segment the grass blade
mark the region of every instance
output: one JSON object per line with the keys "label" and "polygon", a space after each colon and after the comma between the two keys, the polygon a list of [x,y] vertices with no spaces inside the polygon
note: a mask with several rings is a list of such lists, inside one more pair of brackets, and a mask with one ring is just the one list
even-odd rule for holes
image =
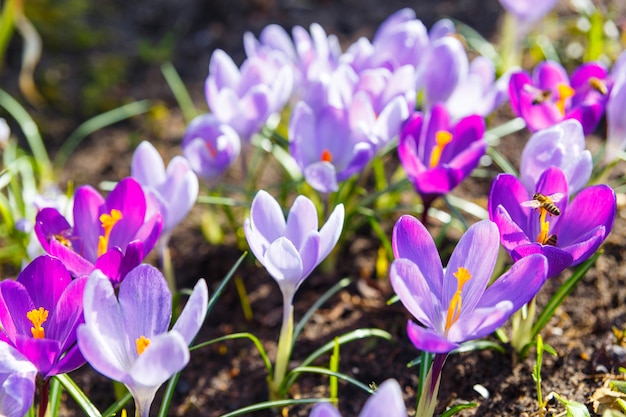
{"label": "grass blade", "polygon": [[270,401],[262,402],[236,410],[232,412],[223,415],[220,417],[234,417],[243,415],[247,415],[253,412],[273,408],[285,407],[295,405],[312,404],[324,402],[330,402],[331,398],[304,398],[302,399],[294,399]]}

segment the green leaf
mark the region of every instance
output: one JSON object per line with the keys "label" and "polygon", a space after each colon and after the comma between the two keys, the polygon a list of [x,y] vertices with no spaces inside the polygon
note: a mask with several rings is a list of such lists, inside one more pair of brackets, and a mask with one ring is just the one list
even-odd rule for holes
{"label": "green leaf", "polygon": [[589,412],[585,405],[574,401],[569,401],[555,393],[551,393],[555,398],[562,403],[562,404],[566,409],[567,417],[591,417]]}
{"label": "green leaf", "polygon": [[277,408],[286,407],[294,405],[311,404],[326,402],[330,402],[331,398],[305,398],[303,399],[292,399],[261,402],[250,406],[245,407],[223,415],[220,417],[234,417],[243,415],[247,415],[253,412],[273,408]]}
{"label": "green leaf", "polygon": [[193,118],[197,116],[197,111],[190,96],[188,91],[173,64],[168,61],[161,65],[161,71],[180,108],[186,123],[190,123]]}
{"label": "green leaf", "polygon": [[[102,413],[103,417],[111,417],[116,416],[119,411],[129,402],[133,399],[132,394],[128,391],[125,395],[114,403],[106,410]],[[168,387],[169,389],[169,384]]]}
{"label": "green leaf", "polygon": [[459,404],[454,406],[442,413],[440,417],[450,417],[458,413],[463,410],[477,407],[479,405],[476,403],[471,402],[473,403]]}
{"label": "green leaf", "polygon": [[344,380],[371,394],[375,393],[373,389],[367,385],[345,374],[333,371],[322,367],[306,366],[301,366],[293,369],[290,373],[294,374],[303,373],[314,373],[326,375],[336,378]]}

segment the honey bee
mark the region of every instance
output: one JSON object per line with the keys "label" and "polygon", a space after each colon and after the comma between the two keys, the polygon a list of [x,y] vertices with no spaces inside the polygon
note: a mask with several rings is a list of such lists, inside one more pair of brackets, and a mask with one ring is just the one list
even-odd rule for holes
{"label": "honey bee", "polygon": [[551,234],[553,235],[549,235],[544,244],[547,245],[553,246],[557,246],[557,235],[555,234]]}
{"label": "honey bee", "polygon": [[527,84],[528,85],[524,85],[524,90],[529,93],[533,95],[532,102],[531,100],[532,105],[537,105],[541,104],[550,99],[552,94],[551,90],[547,89],[548,90],[543,90],[539,89]]}
{"label": "honey bee", "polygon": [[603,95],[607,95],[608,94],[608,90],[607,86],[604,82],[604,81],[595,77],[591,77],[588,82],[591,87],[598,92]]}
{"label": "honey bee", "polygon": [[553,204],[561,200],[565,196],[561,193],[556,193],[549,196],[544,195],[539,193],[535,193],[532,200],[525,201],[520,204],[524,207],[530,207],[535,209],[542,208],[552,215],[559,216],[561,213],[560,209]]}

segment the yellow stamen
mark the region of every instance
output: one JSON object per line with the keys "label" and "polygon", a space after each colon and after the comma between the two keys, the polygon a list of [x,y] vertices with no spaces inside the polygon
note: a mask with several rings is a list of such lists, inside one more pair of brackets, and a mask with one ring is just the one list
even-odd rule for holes
{"label": "yellow stamen", "polygon": [[603,95],[607,95],[608,93],[608,88],[605,82],[602,80],[596,77],[590,77],[589,81],[588,81],[590,86],[601,94]]}
{"label": "yellow stamen", "polygon": [[450,132],[446,131],[437,131],[435,139],[436,140],[436,144],[432,151],[430,158],[430,162],[429,167],[432,168],[436,167],[439,163],[442,154],[444,149],[452,140],[453,136]]}
{"label": "yellow stamen", "polygon": [[558,94],[559,92],[559,97],[555,104],[562,115],[565,115],[565,104],[566,100],[574,96],[575,90],[568,85],[561,83],[557,85]]}
{"label": "yellow stamen", "polygon": [[112,230],[116,223],[122,219],[122,213],[116,209],[112,209],[110,214],[104,213],[101,215],[99,219],[101,223],[104,230],[104,235],[100,236],[99,238],[97,255],[100,256],[107,252],[108,244]]}
{"label": "yellow stamen", "polygon": [[150,344],[151,343],[150,339],[145,337],[146,336],[142,336],[136,340],[136,348],[139,355],[141,355],[144,351]]}
{"label": "yellow stamen", "polygon": [[537,237],[536,241],[542,244],[546,244],[549,238],[549,232],[550,222],[546,221],[548,211],[542,207],[539,208],[540,214],[540,219],[539,217],[540,225],[540,231]]}
{"label": "yellow stamen", "polygon": [[38,309],[34,309],[26,313],[27,318],[33,325],[31,332],[34,338],[42,339],[45,338],[45,332],[42,326],[43,323],[46,322],[49,314],[49,312],[42,307]]}
{"label": "yellow stamen", "polygon": [[326,149],[325,148],[322,152],[321,157],[321,161],[326,162],[332,162],[332,155],[330,151]]}
{"label": "yellow stamen", "polygon": [[458,282],[457,290],[452,297],[447,313],[445,328],[446,331],[450,329],[453,324],[457,321],[460,315],[462,307],[462,299],[461,294],[464,286],[472,277],[471,273],[467,269],[463,267],[459,267],[457,271],[453,274],[456,278]]}

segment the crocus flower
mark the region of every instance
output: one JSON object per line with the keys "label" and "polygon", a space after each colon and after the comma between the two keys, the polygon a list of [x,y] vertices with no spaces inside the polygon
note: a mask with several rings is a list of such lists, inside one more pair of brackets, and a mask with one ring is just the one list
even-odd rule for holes
{"label": "crocus flower", "polygon": [[532,132],[547,128],[565,119],[576,119],[582,124],[585,136],[594,130],[603,114],[609,90],[607,82],[607,70],[598,63],[585,63],[573,73],[570,81],[564,68],[556,62],[544,61],[535,67],[532,77],[524,71],[513,73],[510,78],[509,91],[511,107],[516,115],[522,117]]}
{"label": "crocus flower", "polygon": [[[407,417],[406,407],[403,399],[401,387],[395,379],[390,379],[383,382],[367,401],[358,417]],[[308,417],[341,417],[337,409],[328,403],[318,403],[312,410]]]}
{"label": "crocus flower", "polygon": [[240,153],[241,143],[239,136],[230,126],[221,122],[213,114],[204,114],[193,119],[187,127],[182,142],[183,153],[198,176],[208,183],[214,183],[234,162]]}
{"label": "crocus flower", "polygon": [[250,215],[244,224],[244,231],[250,248],[259,262],[264,265],[270,274],[277,282],[290,305],[293,295],[304,280],[322,260],[326,258],[337,242],[342,230],[344,218],[344,208],[342,204],[336,206],[325,225],[318,232],[318,218],[317,211],[312,201],[304,196],[298,196],[291,207],[286,222],[279,203],[266,191],[260,189],[253,200]]}
{"label": "crocus flower", "polygon": [[284,59],[280,56],[270,54],[266,56],[255,56],[248,58],[239,69],[231,58],[223,50],[216,50],[212,55],[209,66],[209,74],[205,84],[205,93],[209,107],[216,118],[222,122],[230,125],[245,143],[249,143],[253,135],[259,132],[272,114],[280,112],[290,96],[293,85],[293,70],[290,66],[284,65]]}
{"label": "crocus flower", "polygon": [[85,323],[78,328],[78,344],[86,360],[100,373],[125,385],[133,396],[140,416],[147,417],[156,391],[166,380],[184,368],[189,360],[189,346],[202,324],[207,311],[208,291],[206,283],[203,279],[199,280],[172,330],[168,331],[171,318],[172,297],[163,275],[154,267],[144,264],[130,271],[120,286],[118,295],[107,277],[98,270],[94,271],[88,279],[84,294]]}
{"label": "crocus flower", "polygon": [[484,122],[482,118],[475,115],[464,118],[455,124],[451,124],[445,107],[439,103],[425,117],[420,113],[414,113],[406,123],[401,133],[398,148],[399,157],[409,179],[422,198],[424,206],[424,220],[429,207],[438,196],[448,193],[462,181],[478,165],[480,157],[484,154],[487,146],[483,137],[484,131]]}
{"label": "crocus flower", "polygon": [[42,255],[31,262],[19,275],[16,281],[4,279],[0,284],[0,342],[6,342],[17,350],[36,367],[38,374],[45,380],[54,375],[70,372],[83,364],[84,360],[76,344],[76,327],[83,322],[82,296],[86,281],[86,277],[73,280],[61,260],[47,255]]}
{"label": "crocus flower", "polygon": [[615,63],[612,69],[612,76],[614,80],[614,84],[612,88],[608,99],[606,111],[607,131],[607,141],[605,153],[605,163],[617,159],[618,152],[626,150],[626,113],[623,108],[626,108],[626,52],[623,52]]}
{"label": "crocus flower", "polygon": [[35,231],[40,242],[46,252],[61,259],[69,271],[75,276],[89,275],[94,269],[101,269],[113,282],[118,283],[130,269],[139,264],[153,247],[160,234],[162,226],[161,214],[156,213],[147,218],[147,208],[145,195],[140,184],[132,178],[125,178],[117,184],[105,199],[91,186],[82,186],[77,189],[74,196],[73,216],[74,226],[72,227],[66,218],[54,208],[45,208],[38,213],[36,220]]}
{"label": "crocus flower", "polygon": [[0,342],[0,415],[6,417],[23,417],[29,410],[33,402],[35,390],[35,379],[37,372],[36,367],[18,351],[7,343]]}
{"label": "crocus flower", "polygon": [[131,164],[131,177],[135,178],[143,188],[146,193],[153,197],[157,204],[156,210],[161,213],[163,225],[162,234],[168,237],[175,226],[183,220],[195,203],[198,193],[198,180],[188,161],[183,156],[176,156],[170,161],[166,171],[163,160],[154,146],[147,141],[143,141],[137,148],[133,156]]}
{"label": "crocus flower", "polygon": [[463,46],[459,40],[451,36],[444,36],[432,42],[421,68],[421,73],[419,78],[420,84],[424,89],[424,107],[429,110],[437,103],[441,103],[447,101],[457,87],[463,75],[468,73],[469,65],[467,55]]}
{"label": "crocus flower", "polygon": [[519,23],[525,26],[533,23],[544,17],[548,12],[554,8],[558,0],[548,0],[544,1],[528,0],[499,0],[503,8],[517,19]]}
{"label": "crocus flower", "polygon": [[534,133],[525,146],[521,157],[520,178],[529,194],[534,192],[538,179],[545,170],[552,166],[560,168],[567,178],[569,193],[574,194],[584,187],[590,178],[593,165],[591,153],[585,147],[585,138],[581,123],[574,119],[568,119],[551,127]]}
{"label": "crocus flower", "polygon": [[545,255],[549,263],[548,277],[555,277],[566,268],[581,263],[595,252],[611,231],[616,214],[616,194],[609,186],[602,184],[583,188],[570,203],[566,175],[558,167],[551,167],[544,171],[538,181],[534,193],[529,193],[517,177],[509,174],[499,174],[493,182],[490,193],[488,207],[490,218],[498,225],[501,243],[515,261],[536,253]]}
{"label": "crocus flower", "polygon": [[390,270],[390,281],[394,290],[405,307],[422,325],[409,321],[407,328],[409,338],[418,349],[434,353],[446,353],[460,346],[463,342],[480,338],[493,332],[505,322],[509,316],[534,297],[546,279],[547,263],[544,256],[534,255],[517,262],[492,284],[488,286],[495,264],[499,247],[498,227],[487,219],[471,226],[457,244],[444,271],[435,243],[424,225],[412,216],[404,215],[397,222],[393,229],[392,242],[395,258]]}

